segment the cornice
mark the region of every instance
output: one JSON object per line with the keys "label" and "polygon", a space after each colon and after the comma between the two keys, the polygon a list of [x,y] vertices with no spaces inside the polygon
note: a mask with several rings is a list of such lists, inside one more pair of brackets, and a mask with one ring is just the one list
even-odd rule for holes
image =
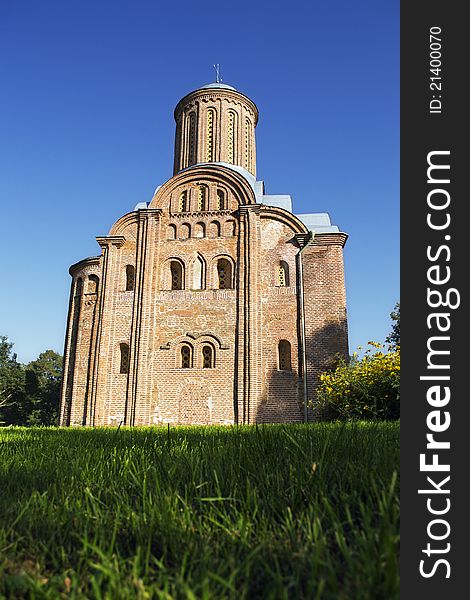
{"label": "cornice", "polygon": [[178,120],[179,113],[187,109],[197,100],[206,102],[221,99],[229,99],[238,104],[246,104],[251,110],[255,118],[255,122],[254,125],[256,126],[259,116],[259,112],[255,103],[247,96],[242,93],[235,90],[229,90],[221,88],[215,88],[211,89],[201,89],[191,92],[182,98],[178,103],[174,111],[174,116],[176,123]]}
{"label": "cornice", "polygon": [[148,208],[144,209],[139,209],[136,211],[140,220],[146,219],[150,217],[159,217],[161,216],[163,212],[161,208]]}
{"label": "cornice", "polygon": [[259,204],[251,204],[249,205],[240,205],[238,209],[240,215],[244,215],[251,212],[251,213],[258,214],[260,213],[261,205]]}
{"label": "cornice", "polygon": [[124,244],[126,238],[123,236],[97,236],[96,239],[99,245],[103,248],[113,245],[119,248]]}
{"label": "cornice", "polygon": [[335,233],[315,233],[315,235],[311,245],[316,246],[339,245],[344,248],[346,242],[348,238],[348,234],[341,232]]}
{"label": "cornice", "polygon": [[175,219],[181,220],[198,218],[202,219],[207,218],[233,216],[233,211],[229,210],[217,210],[215,211],[204,211],[186,212],[168,213],[171,219]]}
{"label": "cornice", "polygon": [[311,231],[307,231],[309,232],[295,234],[294,238],[297,242],[300,248],[304,248],[307,245],[313,243],[314,237],[314,236]]}

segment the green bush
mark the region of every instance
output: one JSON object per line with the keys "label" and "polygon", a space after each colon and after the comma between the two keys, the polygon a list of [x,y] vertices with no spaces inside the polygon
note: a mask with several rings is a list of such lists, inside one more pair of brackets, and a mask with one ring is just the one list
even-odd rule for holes
{"label": "green bush", "polygon": [[360,360],[355,352],[349,364],[343,358],[339,358],[336,368],[332,371],[323,373],[320,377],[320,384],[317,390],[316,400],[313,407],[320,419],[325,420],[338,420],[373,419],[394,420],[400,418],[400,347],[395,347],[388,352],[382,351],[383,346],[375,342],[368,342],[371,347],[365,352],[365,356]]}

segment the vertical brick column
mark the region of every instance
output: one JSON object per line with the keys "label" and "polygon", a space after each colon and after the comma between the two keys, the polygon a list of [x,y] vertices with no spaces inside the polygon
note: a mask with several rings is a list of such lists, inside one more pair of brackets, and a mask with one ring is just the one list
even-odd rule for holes
{"label": "vertical brick column", "polygon": [[[97,301],[100,290],[99,280],[100,268],[100,257],[92,257],[79,262],[70,268],[70,273],[73,278],[70,299],[68,321],[64,349],[64,372],[61,397],[60,425],[82,425],[86,423],[87,400],[88,399],[90,366],[92,358],[92,340],[95,330]],[[98,279],[98,288],[95,287]]]}
{"label": "vertical brick column", "polygon": [[96,238],[102,250],[101,291],[97,314],[96,334],[90,398],[90,425],[107,425],[107,417],[110,389],[107,384],[108,374],[112,366],[114,340],[112,338],[112,332],[113,316],[115,308],[114,303],[114,293],[118,271],[115,264],[119,261],[118,250],[126,240],[123,236],[105,236]]}
{"label": "vertical brick column", "polygon": [[[261,394],[261,352],[262,346],[260,281],[259,266],[260,226],[259,213],[260,205],[246,205],[240,207],[240,260],[240,289],[240,316],[243,320],[243,327],[239,319],[238,329],[242,334],[243,344],[240,344],[239,352],[243,356],[242,379],[243,398],[242,405],[239,409],[239,423],[250,423],[254,422]],[[244,352],[240,352],[241,346]]]}
{"label": "vertical brick column", "polygon": [[246,278],[247,244],[246,240],[247,234],[247,211],[239,209],[239,220],[236,265],[236,288],[237,292],[236,307],[236,321],[234,355],[234,395],[235,423],[242,424],[246,422],[247,406],[246,387],[246,349],[245,345],[246,315],[245,304],[246,306]]}
{"label": "vertical brick column", "polygon": [[134,425],[143,425],[150,424],[150,416],[152,381],[155,375],[152,371],[153,353],[155,333],[153,329],[155,301],[155,276],[153,268],[156,258],[161,213],[161,209],[146,209],[138,211],[139,222],[137,244],[135,292],[133,309],[130,350],[130,369],[127,393],[127,400],[126,423]]}
{"label": "vertical brick column", "polygon": [[[343,249],[348,235],[341,233],[330,233],[328,234],[316,234],[313,240],[304,251],[302,255],[304,279],[304,295],[307,371],[307,391],[309,403],[313,402],[319,374],[323,371],[333,366],[335,354],[348,357],[348,343],[346,309],[346,300],[344,276]],[[310,413],[309,419],[315,416]]]}

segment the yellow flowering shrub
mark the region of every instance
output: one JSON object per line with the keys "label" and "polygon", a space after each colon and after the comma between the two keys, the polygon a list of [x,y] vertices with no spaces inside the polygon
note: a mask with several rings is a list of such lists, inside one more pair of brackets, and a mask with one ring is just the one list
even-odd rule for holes
{"label": "yellow flowering shrub", "polygon": [[322,419],[329,420],[362,420],[375,419],[392,420],[400,418],[400,347],[389,348],[388,352],[384,350],[384,346],[376,342],[367,342],[370,347],[361,359],[354,353],[349,363],[340,358],[335,369],[321,374],[316,397],[312,407]]}

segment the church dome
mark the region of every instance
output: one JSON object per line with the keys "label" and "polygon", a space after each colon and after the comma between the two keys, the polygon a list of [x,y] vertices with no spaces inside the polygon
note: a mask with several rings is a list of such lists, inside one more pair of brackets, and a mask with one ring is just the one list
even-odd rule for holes
{"label": "church dome", "polygon": [[197,89],[211,89],[215,88],[232,90],[234,91],[238,91],[232,86],[219,82],[213,82],[215,83],[210,83],[200,87],[200,88]]}
{"label": "church dome", "polygon": [[252,100],[232,86],[218,81],[204,85],[183,97],[176,106],[174,114],[176,124],[174,166],[174,174],[192,165],[214,162],[228,163],[243,168],[256,178],[256,152],[255,129],[258,119],[258,109]]}

